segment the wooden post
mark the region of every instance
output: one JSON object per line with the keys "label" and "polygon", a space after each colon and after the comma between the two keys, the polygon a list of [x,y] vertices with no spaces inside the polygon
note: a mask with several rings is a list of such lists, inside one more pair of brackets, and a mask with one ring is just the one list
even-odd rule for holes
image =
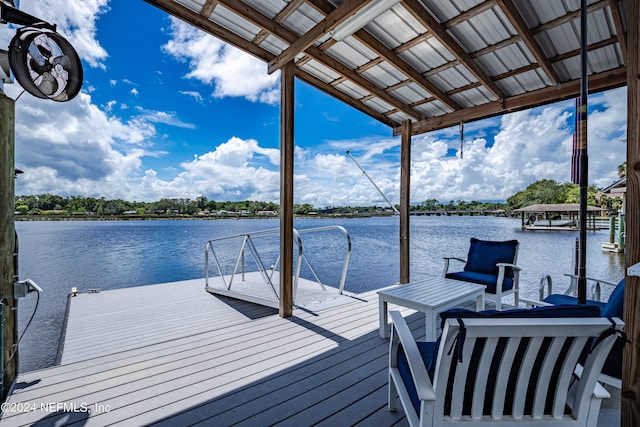
{"label": "wooden post", "polygon": [[281,158],[280,171],[281,180],[280,186],[280,294],[279,313],[281,317],[288,317],[292,315],[293,301],[293,197],[294,157],[294,80],[295,64],[291,61],[281,69],[281,98],[280,131]]}
{"label": "wooden post", "polygon": [[401,162],[400,183],[401,187],[400,194],[400,284],[409,283],[410,277],[410,251],[409,246],[410,240],[409,235],[410,229],[409,225],[410,213],[410,176],[411,154],[411,120],[406,120],[402,122],[401,131]]}
{"label": "wooden post", "polygon": [[[640,262],[640,100],[640,1],[629,1],[628,5],[627,72],[628,108],[627,125],[627,179],[626,202],[626,227],[628,231],[625,252],[625,260],[627,268]],[[623,426],[634,427],[640,425],[640,276],[625,276],[624,310],[625,330],[629,341],[625,347],[623,359],[623,383],[621,409]]]}
{"label": "wooden post", "polygon": [[15,101],[5,96],[0,89],[0,246],[0,295],[4,300],[5,305],[2,305],[2,315],[4,320],[2,330],[2,362],[6,367],[3,378],[2,397],[4,399],[17,374],[17,354],[11,357],[17,338],[17,324],[14,299],[13,285],[15,272],[13,255],[15,248],[14,201],[14,135]]}

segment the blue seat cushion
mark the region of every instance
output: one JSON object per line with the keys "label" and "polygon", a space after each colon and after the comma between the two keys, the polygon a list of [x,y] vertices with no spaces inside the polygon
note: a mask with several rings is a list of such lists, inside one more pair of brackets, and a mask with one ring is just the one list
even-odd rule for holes
{"label": "blue seat cushion", "polygon": [[[569,295],[559,294],[552,294],[547,297],[543,299],[543,301],[554,305],[577,305],[578,303],[577,298]],[[587,300],[586,305],[597,306],[601,313],[606,303],[592,300]]]}
{"label": "blue seat cushion", "polygon": [[[420,403],[414,382],[408,364],[405,352],[400,345],[398,352],[398,359],[397,363],[399,372],[406,387],[412,404],[419,415]],[[416,342],[418,349],[426,367],[431,381],[433,381],[433,371],[436,367],[431,364],[436,358],[435,352],[437,348],[435,342]]]}
{"label": "blue seat cushion", "polygon": [[[449,273],[444,277],[447,278],[457,280],[485,285],[487,293],[496,294],[497,280],[499,276],[490,274],[468,271],[462,271],[460,272]],[[506,291],[513,288],[513,276],[510,278],[505,276],[502,286],[502,291]]]}
{"label": "blue seat cushion", "polygon": [[[466,271],[481,273],[496,276],[498,275],[498,270],[497,263],[514,263],[518,244],[518,240],[500,241],[488,241],[471,238],[469,251],[464,269]],[[513,278],[513,271],[508,268],[504,277]]]}

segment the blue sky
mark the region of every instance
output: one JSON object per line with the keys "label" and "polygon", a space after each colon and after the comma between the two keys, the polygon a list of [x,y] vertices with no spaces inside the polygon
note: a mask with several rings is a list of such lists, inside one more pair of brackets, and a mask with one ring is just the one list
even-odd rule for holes
{"label": "blue sky", "polygon": [[[178,21],[141,0],[21,0],[18,8],[58,25],[58,31],[74,45],[84,63],[83,91],[70,102],[58,103],[23,94],[16,103],[16,167],[26,172],[16,181],[16,195],[47,193],[152,201],[167,197],[206,197],[212,200],[279,200],[279,74],[268,75],[264,63]],[[465,125],[464,156],[459,157],[460,137],[457,127],[412,138],[411,202],[416,204],[425,199],[452,200],[502,200],[540,179],[569,180],[573,124],[573,101],[569,101]],[[386,126],[303,83],[296,82],[296,103],[294,203],[309,203],[317,206],[386,204],[346,154],[348,149],[394,204],[399,200],[399,141]],[[604,188],[617,178],[617,167],[626,157],[626,88],[589,96],[589,182]],[[0,26],[0,43],[6,47],[16,30],[9,25]],[[4,92],[15,100],[23,89],[17,83],[4,85]]]}

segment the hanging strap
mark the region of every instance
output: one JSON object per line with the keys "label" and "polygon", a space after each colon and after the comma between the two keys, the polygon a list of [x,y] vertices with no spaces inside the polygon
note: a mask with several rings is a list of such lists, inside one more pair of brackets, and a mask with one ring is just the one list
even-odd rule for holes
{"label": "hanging strap", "polygon": [[456,318],[459,325],[459,329],[457,334],[448,352],[448,355],[451,355],[454,347],[456,347],[458,363],[463,363],[462,353],[463,349],[463,345],[466,337],[466,328],[464,323],[461,318]]}
{"label": "hanging strap", "polygon": [[460,138],[460,158],[463,158],[463,153],[464,133],[464,122],[461,121],[459,126]]}
{"label": "hanging strap", "polygon": [[621,330],[616,330],[615,328],[616,324],[611,317],[606,318],[612,323],[612,327],[602,332],[594,341],[589,351],[590,355],[593,351],[603,340],[611,335],[616,334],[622,337],[623,347],[627,341],[627,337],[625,332]]}

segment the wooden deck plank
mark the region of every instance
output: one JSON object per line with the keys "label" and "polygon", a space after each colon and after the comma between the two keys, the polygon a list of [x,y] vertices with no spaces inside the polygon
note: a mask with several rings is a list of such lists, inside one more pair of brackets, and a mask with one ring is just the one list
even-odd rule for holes
{"label": "wooden deck plank", "polygon": [[[117,322],[104,326],[99,334],[108,344],[98,352],[87,351],[76,336],[82,329],[70,331],[69,339],[78,340],[78,346],[65,347],[77,360],[59,366],[19,375],[17,386],[9,398],[8,403],[56,403],[86,405],[94,411],[90,414],[56,409],[3,414],[0,424],[14,426],[42,423],[87,426],[118,425],[275,425],[347,425],[406,426],[402,409],[392,413],[387,408],[387,389],[388,341],[378,336],[378,299],[374,290],[332,307],[319,305],[322,309],[296,309],[292,317],[284,319],[268,309],[202,292],[201,284],[194,282],[190,290],[163,285],[127,293],[127,303],[118,307],[109,307],[100,313],[90,310],[83,326],[84,333],[117,313],[136,321],[161,319],[168,332],[164,335],[148,327]],[[183,301],[192,301],[194,309],[182,316],[181,310],[167,310],[166,299],[172,299],[174,291],[183,292]],[[424,314],[401,308],[416,336],[424,336]],[[150,292],[146,306],[135,307],[146,292]],[[116,347],[124,332],[128,337],[125,347]],[[201,302],[185,294],[192,291],[203,298]],[[118,301],[118,295],[104,293],[112,301]]]}

